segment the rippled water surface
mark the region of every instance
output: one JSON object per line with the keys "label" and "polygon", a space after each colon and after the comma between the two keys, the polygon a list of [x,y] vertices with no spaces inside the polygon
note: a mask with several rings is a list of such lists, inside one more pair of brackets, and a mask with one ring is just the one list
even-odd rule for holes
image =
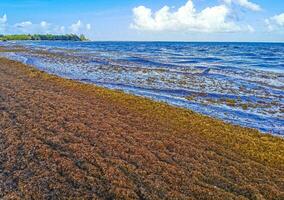
{"label": "rippled water surface", "polygon": [[254,43],[184,43],[132,42],[18,42],[14,43],[8,42],[0,44],[10,50],[6,52],[2,52],[1,56],[31,64],[42,70],[65,77],[99,85],[109,88],[123,90],[130,93],[169,103],[170,104],[183,107],[236,124],[248,127],[256,128],[262,131],[280,135],[284,135],[284,44]]}

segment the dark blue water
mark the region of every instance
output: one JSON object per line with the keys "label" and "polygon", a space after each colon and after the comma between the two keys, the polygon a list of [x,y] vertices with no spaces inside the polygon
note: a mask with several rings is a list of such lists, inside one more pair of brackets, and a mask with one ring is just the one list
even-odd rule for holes
{"label": "dark blue water", "polygon": [[[270,43],[186,43],[164,42],[29,42],[4,43],[0,44],[10,49],[8,53],[2,53],[1,55],[33,65],[44,71],[64,77],[95,84],[113,89],[119,89],[129,93],[146,97],[159,101],[163,101],[173,105],[188,108],[203,114],[218,118],[228,122],[261,130],[261,131],[284,136],[284,44]],[[16,51],[24,47],[25,51]]]}

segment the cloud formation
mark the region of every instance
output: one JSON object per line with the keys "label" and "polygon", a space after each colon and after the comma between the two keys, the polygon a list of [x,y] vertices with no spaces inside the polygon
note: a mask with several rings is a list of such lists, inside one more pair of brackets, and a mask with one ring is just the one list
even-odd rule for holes
{"label": "cloud formation", "polygon": [[257,4],[249,1],[250,0],[224,0],[225,3],[231,5],[231,4],[235,4],[250,10],[255,11],[260,11],[262,10],[260,5]]}
{"label": "cloud formation", "polygon": [[67,34],[71,33],[78,34],[88,34],[91,30],[92,29],[91,24],[85,24],[79,20],[75,23],[71,24],[72,25],[66,27],[55,24],[50,23],[46,21],[42,21],[39,23],[33,23],[30,21],[25,21],[21,22],[11,25],[8,22],[8,18],[6,14],[2,16],[4,17],[0,17],[0,29],[1,33],[6,34],[22,33],[37,34]]}
{"label": "cloud formation", "polygon": [[32,26],[33,25],[32,22],[28,21],[24,21],[26,22],[16,23],[14,26],[17,28],[24,29],[24,30]]}
{"label": "cloud formation", "polygon": [[91,30],[91,24],[86,24],[86,28],[87,30]]}
{"label": "cloud formation", "polygon": [[7,15],[5,13],[2,18],[1,16],[0,19],[0,24],[5,24],[7,21]]}
{"label": "cloud formation", "polygon": [[48,22],[44,21],[43,20],[40,24],[41,27],[44,28],[48,28],[50,24]]}
{"label": "cloud formation", "polygon": [[80,20],[77,20],[79,21],[75,23],[70,26],[70,29],[72,33],[76,33],[79,32],[79,31],[83,26]]}
{"label": "cloud formation", "polygon": [[72,24],[69,28],[71,33],[78,34],[80,34],[84,32],[89,31],[91,30],[91,26],[90,24],[86,24],[86,25],[82,22],[80,21],[82,20],[78,20],[76,23]]}
{"label": "cloud formation", "polygon": [[270,18],[265,20],[265,22],[270,32],[271,31],[278,30],[283,28],[284,30],[284,13],[281,14],[277,15],[276,15]]}
{"label": "cloud formation", "polygon": [[1,33],[5,33],[6,29],[6,25],[8,24],[6,24],[8,19],[6,14],[4,14],[3,17],[0,17],[0,29]]}
{"label": "cloud formation", "polygon": [[206,8],[200,12],[196,11],[192,0],[188,0],[186,4],[175,11],[171,11],[170,7],[166,6],[154,13],[153,13],[151,9],[144,6],[135,7],[133,10],[134,17],[134,21],[131,25],[131,27],[138,30],[151,31],[172,31],[195,32],[202,32],[213,33],[220,32],[218,33],[229,32],[250,31],[254,28],[248,25],[244,26],[240,26],[233,21],[229,20],[229,18],[231,11],[229,7],[225,5],[220,5]]}

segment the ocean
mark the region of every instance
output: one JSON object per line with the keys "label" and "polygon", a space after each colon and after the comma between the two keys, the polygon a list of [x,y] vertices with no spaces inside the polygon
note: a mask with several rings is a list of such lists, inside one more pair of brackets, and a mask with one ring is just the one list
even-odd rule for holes
{"label": "ocean", "polygon": [[0,46],[5,46],[10,52],[0,52],[0,56],[23,62],[34,66],[41,70],[67,78],[97,85],[112,89],[122,90],[128,93],[149,98],[157,101],[161,101],[176,106],[190,109],[199,113],[220,119],[233,124],[254,128],[267,133],[284,136],[284,44],[279,43],[197,43],[175,42],[72,42],[50,41],[21,41],[17,42],[1,42]]}

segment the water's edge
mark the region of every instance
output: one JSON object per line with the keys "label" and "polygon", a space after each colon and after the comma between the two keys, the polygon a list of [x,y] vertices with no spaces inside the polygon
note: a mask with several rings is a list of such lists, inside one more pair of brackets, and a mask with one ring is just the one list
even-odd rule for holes
{"label": "water's edge", "polygon": [[[0,56],[15,60],[34,66],[39,69],[48,73],[90,84],[94,84],[111,89],[123,90],[128,93],[149,98],[156,101],[161,101],[176,106],[185,108],[238,125],[251,128],[255,128],[263,132],[270,133],[277,135],[283,135],[283,99],[284,95],[283,88],[284,85],[282,69],[269,71],[253,69],[249,69],[221,67],[223,61],[213,56],[203,58],[203,60],[194,62],[189,60],[182,62],[178,59],[185,56],[178,56],[174,59],[177,63],[170,61],[164,62],[148,58],[144,53],[132,52],[130,56],[128,51],[122,52],[120,56],[118,50],[112,51],[108,49],[103,50],[96,47],[84,47],[79,47],[78,44],[72,47],[57,47],[63,44],[53,46],[49,44],[22,44],[17,43],[10,45],[5,45],[11,52],[1,53]],[[18,48],[24,48],[24,51],[15,50],[16,44]],[[161,58],[167,57],[162,53]],[[169,46],[167,51],[173,47]],[[170,53],[171,57],[175,52]],[[251,76],[246,78],[244,75]],[[159,50],[164,47],[158,47]]]}

